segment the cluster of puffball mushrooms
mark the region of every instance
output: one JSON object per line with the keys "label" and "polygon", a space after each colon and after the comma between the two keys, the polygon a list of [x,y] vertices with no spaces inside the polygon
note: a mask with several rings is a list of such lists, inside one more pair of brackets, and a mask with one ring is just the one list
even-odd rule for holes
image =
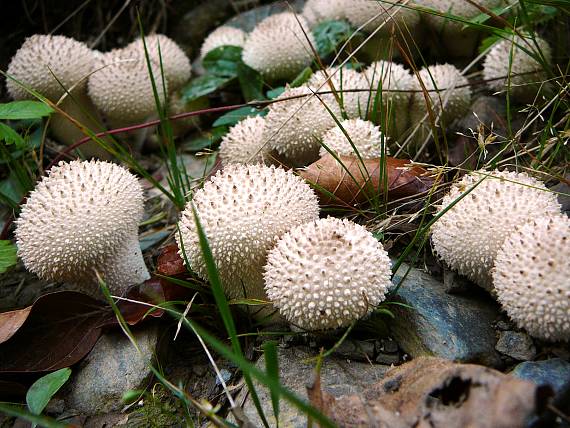
{"label": "cluster of puffball mushrooms", "polygon": [[[459,69],[449,64],[431,65],[414,74],[399,63],[379,59],[361,71],[334,66],[315,72],[303,86],[287,88],[268,108],[268,115],[245,118],[224,135],[219,153],[224,167],[194,193],[180,217],[176,239],[185,264],[204,279],[209,277],[199,242],[195,216],[204,229],[228,299],[246,298],[268,300],[292,326],[306,330],[326,330],[346,326],[372,312],[385,298],[391,286],[390,258],[380,242],[361,225],[345,219],[321,218],[317,195],[306,181],[275,162],[291,167],[304,167],[330,151],[343,155],[353,154],[355,146],[363,158],[375,158],[388,154],[388,142],[396,140],[412,126],[420,126],[419,135],[425,134],[426,94],[439,121],[449,125],[467,113],[472,98],[468,81]],[[560,213],[560,204],[541,182],[524,173],[479,170],[469,174],[453,185],[439,207],[439,218],[432,228],[432,248],[449,266],[491,292],[520,327],[545,340],[570,340],[570,268],[566,258],[570,244],[570,220]],[[94,160],[63,162],[51,169],[28,197],[17,223],[16,234],[19,254],[28,269],[47,280],[71,282],[89,293],[97,294],[96,270],[115,294],[123,294],[128,287],[150,278],[138,244],[138,225],[143,215],[143,190],[135,177],[122,167],[110,162]],[[60,36],[33,36],[26,41],[9,66],[8,91],[16,99],[31,97],[18,82],[32,87],[73,115],[79,103],[82,113],[102,114],[111,125],[118,126],[144,120],[154,113],[154,100],[141,39],[124,48],[106,53],[92,51],[79,42]],[[460,56],[472,51],[478,40],[477,33],[435,15],[420,13],[415,6],[438,9],[442,3],[435,0],[417,0],[408,7],[364,0],[308,0],[301,15],[285,12],[265,18],[250,33],[225,25],[212,32],[202,45],[201,58],[220,46],[242,46],[242,60],[270,82],[289,81],[313,61],[311,27],[330,19],[347,19],[352,25],[381,39],[393,33],[388,23],[407,27],[413,35],[423,21],[439,34],[450,53]],[[482,70],[490,88],[524,102],[540,91],[540,64],[528,52],[526,38],[500,41],[487,53]],[[175,91],[189,78],[191,71],[189,59],[173,41],[159,34],[146,37],[153,75],[160,76],[158,50],[159,44],[167,85],[158,93],[176,97]],[[380,126],[364,118],[380,89],[383,107],[392,119]],[[471,19],[481,12],[464,0],[446,1],[444,12]],[[551,54],[546,42],[536,38],[547,62]],[[503,0],[487,0],[483,6],[493,9]],[[338,127],[331,114],[344,119]],[[61,132],[52,121],[53,133]],[[51,77],[50,68],[62,84]]]}

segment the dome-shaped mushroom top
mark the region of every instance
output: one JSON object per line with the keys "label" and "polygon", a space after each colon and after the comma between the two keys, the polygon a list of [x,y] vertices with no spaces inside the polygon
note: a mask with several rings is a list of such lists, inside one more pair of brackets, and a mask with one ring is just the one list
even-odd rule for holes
{"label": "dome-shaped mushroom top", "polygon": [[[23,44],[12,58],[7,70],[7,74],[51,100],[55,102],[65,93],[64,87],[69,90],[73,87],[78,88],[84,88],[86,80],[93,68],[95,53],[83,43],[64,36],[34,35],[27,38]],[[17,100],[24,99],[33,99],[34,97],[12,79],[7,78],[6,84],[8,92],[12,98]]]}
{"label": "dome-shaped mushroom top", "polygon": [[526,329],[533,337],[554,341],[570,341],[570,264],[568,258],[570,251],[570,219],[564,215],[551,215],[534,218],[519,228],[507,238],[497,254],[493,276],[494,287],[499,301],[509,316],[520,327]]}
{"label": "dome-shaped mushroom top", "polygon": [[401,32],[405,33],[410,29],[418,24],[420,19],[419,13],[413,9],[413,4],[409,3],[405,5],[401,5],[396,2],[391,3],[389,2],[362,0],[339,0],[344,6],[346,16],[349,22],[354,26],[358,28],[362,27],[366,32],[374,32],[378,27],[382,26],[378,33],[381,35],[390,35],[392,32],[392,26],[396,24],[396,32]]}
{"label": "dome-shaped mushroom top", "polygon": [[320,330],[331,329],[347,326],[371,312],[383,299],[391,284],[390,280],[391,274],[389,257],[379,241],[363,227],[347,220],[329,217],[296,227],[282,237],[268,255],[264,276],[267,295],[285,318],[294,325],[307,330]]}
{"label": "dome-shaped mushroom top", "polygon": [[[145,58],[123,49],[119,49],[100,55],[95,65],[95,71],[88,80],[88,91],[90,96],[97,108],[114,121],[125,124],[138,122],[144,120],[156,111],[156,105],[150,75]],[[151,68],[160,101],[164,103],[164,93],[160,71],[160,66],[151,60]]]}
{"label": "dome-shaped mushroom top", "polygon": [[[482,13],[478,6],[490,9],[500,6],[503,0],[480,0],[476,3],[471,3],[464,0],[417,0],[416,3],[420,6],[431,9],[441,13],[445,13],[459,17],[466,21],[470,20]],[[457,21],[426,12],[422,12],[421,17],[434,28],[439,31],[444,29],[448,31],[451,30],[455,32],[461,31],[465,25],[463,22]]]}
{"label": "dome-shaped mushroom top", "polygon": [[373,101],[376,95],[376,91],[380,89],[379,101],[386,105],[389,101],[398,106],[404,104],[407,106],[412,93],[411,91],[416,89],[414,78],[411,73],[400,64],[389,61],[381,60],[372,63],[363,73],[366,78],[370,88],[374,91],[371,96]]}
{"label": "dome-shaped mushroom top", "polygon": [[[442,212],[467,191],[474,189],[447,211],[432,226],[432,241],[435,252],[453,269],[466,276],[479,285],[491,291],[491,272],[497,252],[506,238],[517,227],[531,219],[548,214],[560,213],[560,206],[554,194],[548,192],[544,184],[523,172],[519,173],[506,171],[487,171],[481,170],[467,175],[452,186],[449,192],[443,199],[438,212]],[[484,180],[474,187],[482,178]]]}
{"label": "dome-shaped mushroom top", "polygon": [[143,191],[136,177],[125,169],[113,163],[97,161],[73,161],[68,163],[61,162],[50,170],[47,176],[43,178],[29,196],[16,223],[16,233],[18,252],[28,270],[47,280],[76,282],[82,278],[93,276],[92,267],[105,263],[109,257],[113,257],[133,233],[136,239],[138,225],[143,215]]}
{"label": "dome-shaped mushroom top", "polygon": [[346,18],[345,5],[343,1],[319,0],[307,0],[305,3],[302,14],[308,22],[310,26],[313,26],[324,21],[335,20],[340,20]]}
{"label": "dome-shaped mushroom top", "polygon": [[[191,73],[191,65],[187,56],[178,44],[168,37],[162,34],[155,34],[144,37],[150,59],[160,67],[161,60],[165,76],[168,82],[168,86],[170,90],[176,90],[189,80]],[[145,52],[142,38],[139,38],[125,47],[126,52],[134,52],[145,58]],[[156,80],[160,79],[160,73],[154,76]]]}
{"label": "dome-shaped mushroom top", "polygon": [[292,79],[306,67],[310,65],[313,58],[311,47],[317,45],[304,17],[288,12],[284,12],[267,17],[259,23],[249,35],[245,43],[242,56],[244,63],[261,73],[266,78],[272,80]]}
{"label": "dome-shaped mushroom top", "polygon": [[[367,159],[378,158],[389,153],[386,140],[379,128],[371,122],[358,119],[343,120],[340,124],[342,128],[338,126],[332,128],[323,135],[323,145],[325,145],[334,152],[340,155],[351,155],[356,156],[353,146],[349,143],[351,141],[361,157]],[[320,150],[320,155],[323,156],[329,152],[322,146]],[[349,141],[346,134],[350,137]]]}
{"label": "dome-shaped mushroom top", "polygon": [[483,65],[483,75],[489,87],[496,91],[506,91],[510,84],[509,92],[511,96],[523,102],[531,102],[538,90],[547,85],[545,81],[547,77],[544,67],[537,59],[541,58],[539,52],[543,55],[544,62],[549,65],[552,61],[552,52],[548,43],[539,37],[523,39],[517,36],[513,39],[500,41],[494,45],[486,56]]}
{"label": "dome-shaped mushroom top", "polygon": [[[268,141],[268,147],[276,151],[279,155],[283,156],[288,165],[297,167],[305,166],[318,159],[320,146],[320,139],[326,131],[334,126],[335,122],[331,115],[308,87],[287,88],[278,98],[276,102],[272,103],[269,107],[269,112],[266,117],[266,122],[264,134],[264,140]],[[337,117],[341,117],[337,103],[333,102],[328,105]]]}
{"label": "dome-shaped mushroom top", "polygon": [[229,132],[222,138],[219,154],[224,165],[233,163],[248,164],[262,163],[271,164],[270,150],[263,138],[265,125],[265,118],[261,116],[254,116],[243,119],[234,126],[230,128]]}
{"label": "dome-shaped mushroom top", "polygon": [[262,269],[265,263],[268,251],[282,235],[293,227],[317,219],[319,211],[317,197],[308,184],[291,172],[278,168],[261,165],[234,165],[227,166],[196,192],[192,200],[182,214],[179,224],[180,234],[176,235],[179,248],[183,248],[192,269],[202,277],[207,279],[207,271],[200,247],[191,205],[193,203],[198,214],[201,224],[208,239],[227,296],[231,298],[247,297],[266,299],[263,287]]}
{"label": "dome-shaped mushroom top", "polygon": [[230,46],[243,47],[247,38],[247,33],[241,29],[225,25],[215,29],[214,31],[209,34],[203,42],[200,52],[200,56],[202,59],[211,51],[222,46]]}

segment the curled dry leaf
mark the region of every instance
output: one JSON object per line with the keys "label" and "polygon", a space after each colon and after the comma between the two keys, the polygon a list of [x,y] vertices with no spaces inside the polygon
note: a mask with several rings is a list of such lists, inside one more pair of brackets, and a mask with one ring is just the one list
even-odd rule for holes
{"label": "curled dry leaf", "polygon": [[157,273],[166,276],[175,276],[186,273],[187,270],[184,264],[183,260],[178,253],[178,244],[171,244],[164,247],[161,253],[158,258],[157,263]]}
{"label": "curled dry leaf", "polygon": [[308,390],[308,396],[312,404],[341,427],[408,428],[412,427],[457,428],[469,427],[478,428],[492,428],[523,427],[529,418],[540,413],[545,407],[552,390],[548,387],[541,387],[483,366],[468,364],[459,364],[436,358],[418,358],[408,363],[390,370],[384,379],[365,391],[362,396],[353,395],[336,398],[321,389],[318,379]]}
{"label": "curled dry leaf", "polygon": [[412,164],[409,160],[386,157],[384,168],[380,158],[360,160],[353,156],[339,156],[341,163],[336,160],[331,154],[327,154],[306,168],[299,170],[298,174],[312,185],[320,193],[321,203],[339,205],[353,205],[365,202],[386,193],[389,201],[421,194],[428,191],[435,184],[435,178],[422,167]]}

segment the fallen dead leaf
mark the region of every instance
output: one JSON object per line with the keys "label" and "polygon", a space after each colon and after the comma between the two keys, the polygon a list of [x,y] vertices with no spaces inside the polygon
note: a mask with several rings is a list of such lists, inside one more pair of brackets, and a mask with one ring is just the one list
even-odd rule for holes
{"label": "fallen dead leaf", "polygon": [[306,168],[298,170],[298,174],[313,186],[320,194],[321,202],[325,204],[344,205],[353,205],[363,203],[386,193],[389,201],[426,193],[434,184],[435,180],[424,168],[412,164],[409,160],[386,157],[385,168],[381,166],[381,159],[366,159],[362,161],[353,156],[339,156],[342,164],[335,159],[331,154],[327,154]]}
{"label": "fallen dead leaf", "polygon": [[12,337],[27,319],[29,315],[31,310],[31,306],[22,309],[1,313],[0,314],[0,344],[6,341]]}
{"label": "fallen dead leaf", "polygon": [[187,270],[184,264],[183,260],[178,253],[178,248],[177,244],[171,244],[163,248],[163,249],[158,258],[157,263],[157,272],[162,275],[167,276],[176,276],[182,274],[187,273]]}

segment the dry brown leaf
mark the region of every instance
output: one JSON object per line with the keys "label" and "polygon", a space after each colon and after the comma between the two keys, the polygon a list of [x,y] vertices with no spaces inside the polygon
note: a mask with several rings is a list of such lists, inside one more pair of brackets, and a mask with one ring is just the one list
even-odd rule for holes
{"label": "dry brown leaf", "polygon": [[541,387],[483,366],[468,364],[459,364],[436,358],[419,358],[389,371],[384,379],[371,387],[360,396],[355,395],[336,398],[325,391],[321,391],[318,379],[308,392],[311,403],[336,423],[339,427],[418,428],[428,427],[433,428],[510,428],[523,427],[530,416],[538,414],[545,407],[548,397],[552,395],[552,390],[548,387]]}
{"label": "dry brown leaf", "polygon": [[411,164],[410,160],[387,157],[385,161],[385,168],[381,168],[381,158],[360,160],[353,156],[338,156],[342,164],[329,153],[306,168],[299,170],[298,174],[312,185],[320,193],[321,203],[339,205],[353,205],[365,202],[386,193],[389,201],[417,195],[427,192],[433,186],[435,179],[424,168]]}
{"label": "dry brown leaf", "polygon": [[32,307],[30,306],[25,308],[2,313],[0,313],[0,344],[6,341],[12,337],[18,330],[26,320],[30,313]]}

